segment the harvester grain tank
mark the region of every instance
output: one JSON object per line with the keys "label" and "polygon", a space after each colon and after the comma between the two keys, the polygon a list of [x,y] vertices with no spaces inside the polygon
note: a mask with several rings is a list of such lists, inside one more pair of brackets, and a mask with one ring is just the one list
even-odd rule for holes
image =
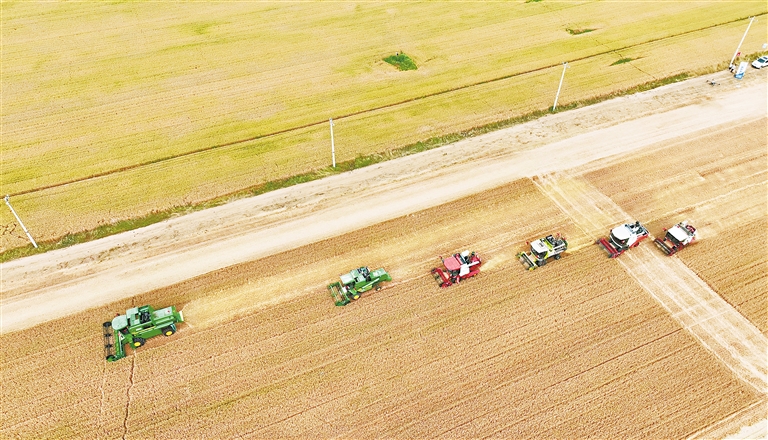
{"label": "harvester grain tank", "polygon": [[557,260],[561,258],[561,254],[567,250],[568,242],[558,234],[556,235],[549,235],[530,243],[530,253],[523,252],[519,253],[518,257],[523,264],[529,270],[533,270],[537,267],[544,266],[549,258],[553,258]]}
{"label": "harvester grain tank", "polygon": [[381,287],[379,283],[392,280],[389,274],[382,267],[372,272],[366,267],[360,267],[340,276],[340,282],[336,282],[328,285],[328,289],[333,299],[336,306],[343,306],[359,298],[361,294],[374,288],[378,291]]}
{"label": "harvester grain tank", "polygon": [[675,225],[668,229],[665,228],[665,235],[663,239],[656,238],[654,241],[657,246],[668,255],[673,255],[679,250],[695,241],[697,237],[696,228],[684,221]]}
{"label": "harvester grain tank", "polygon": [[184,321],[183,314],[173,306],[167,307],[156,311],[149,305],[139,306],[127,310],[125,315],[118,315],[110,322],[103,322],[106,360],[115,361],[126,357],[125,344],[129,344],[134,349],[143,346],[146,340],[159,335],[172,336],[177,330],[176,324]]}
{"label": "harvester grain tank", "polygon": [[639,245],[641,241],[648,237],[650,232],[637,221],[633,224],[626,224],[618,226],[612,229],[608,238],[601,238],[596,243],[602,246],[609,254],[610,258],[616,258],[631,247],[635,247]]}
{"label": "harvester grain tank", "polygon": [[431,273],[440,286],[445,288],[457,283],[465,279],[473,277],[479,273],[482,262],[479,256],[474,252],[466,251],[454,254],[450,257],[444,259],[440,257],[444,267],[442,268],[437,267],[432,269]]}

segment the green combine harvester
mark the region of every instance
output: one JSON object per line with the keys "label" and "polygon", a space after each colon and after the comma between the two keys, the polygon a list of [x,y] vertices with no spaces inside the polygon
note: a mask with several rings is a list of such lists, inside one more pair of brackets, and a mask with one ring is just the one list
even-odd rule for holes
{"label": "green combine harvester", "polygon": [[183,314],[173,306],[167,307],[156,311],[150,305],[139,306],[127,310],[125,315],[119,315],[110,322],[103,322],[106,361],[113,362],[126,357],[125,344],[130,344],[134,349],[142,346],[150,338],[160,335],[171,336],[177,331],[176,324],[184,321]]}
{"label": "green combine harvester", "polygon": [[373,288],[380,289],[379,283],[392,280],[389,274],[382,268],[370,272],[368,267],[360,267],[340,276],[341,281],[330,284],[328,288],[336,306],[344,306],[359,298],[361,294]]}

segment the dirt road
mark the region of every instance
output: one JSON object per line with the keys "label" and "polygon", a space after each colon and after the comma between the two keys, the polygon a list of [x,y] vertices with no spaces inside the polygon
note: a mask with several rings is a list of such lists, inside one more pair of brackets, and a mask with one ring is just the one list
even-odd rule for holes
{"label": "dirt road", "polygon": [[526,177],[570,169],[600,159],[605,162],[668,140],[766,115],[766,72],[756,72],[740,83],[721,77],[722,86],[712,87],[698,79],[556,115],[464,141],[446,147],[310,183],[243,200],[112,237],[3,264],[0,285],[2,292],[0,333],[16,331],[81,310],[160,288],[212,271],[293,248],[421,210]]}

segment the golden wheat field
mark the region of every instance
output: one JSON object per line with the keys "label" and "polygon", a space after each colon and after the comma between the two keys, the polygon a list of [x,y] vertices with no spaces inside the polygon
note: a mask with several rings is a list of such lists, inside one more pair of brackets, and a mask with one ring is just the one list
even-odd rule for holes
{"label": "golden wheat field", "polygon": [[[766,70],[750,69],[742,81],[725,72],[713,74],[717,87],[697,78],[541,118],[420,153],[184,215],[137,230],[0,264],[0,438],[179,438],[558,438],[721,438],[762,421],[768,411],[768,175]],[[549,107],[564,60],[569,60],[562,105],[727,62],[751,15],[759,15],[742,51],[756,53],[765,38],[765,3],[727,3],[543,2],[517,3],[209,3],[2,3],[2,185],[36,236],[44,239],[180,205],[191,204],[328,165],[328,117],[334,117],[338,160],[393,150],[407,144]],[[185,319],[173,336],[152,338],[118,362],[105,361],[102,323],[129,308],[146,304],[182,309]],[[344,307],[335,307],[326,286],[361,265],[386,269],[393,279]],[[466,250],[478,252],[483,262],[479,275],[442,289],[429,273],[444,257]],[[516,257],[534,240],[558,232],[570,243],[563,258],[528,272]],[[638,220],[652,236],[615,260],[594,243],[616,226]],[[683,219],[698,228],[696,242],[666,257],[651,241]],[[2,249],[20,246],[25,237],[2,210]],[[407,52],[420,68],[402,73],[380,59],[396,52]]]}
{"label": "golden wheat field", "polygon": [[[269,181],[327,167],[330,163],[328,118],[334,117],[338,161],[344,161],[551,107],[563,61],[571,62],[560,106],[660,79],[713,66],[728,60],[749,16],[766,14],[765,4],[744,2],[698,3],[683,2],[661,3],[649,10],[643,2],[519,3],[339,3],[330,8],[321,3],[180,3],[176,2],[42,3],[2,2],[2,172],[0,183],[39,240],[47,240],[163,210],[209,200]],[[419,70],[399,72],[381,59],[401,50],[412,56]],[[759,52],[765,26],[759,22],[744,42],[744,53]],[[3,235],[3,249],[25,245],[23,236],[14,231]],[[8,211],[0,211],[0,222],[7,227],[14,222]]]}
{"label": "golden wheat field", "polygon": [[[584,241],[583,233],[528,179],[487,192],[318,243],[192,279],[184,283],[84,312],[21,332],[2,335],[3,401],[17,404],[4,407],[3,437],[119,437],[222,438],[333,437],[614,437],[683,438],[760,401],[762,395],[740,381],[662,309],[623,269],[594,245],[569,252],[565,258],[530,273],[514,259],[527,240],[558,230],[575,242]],[[142,303],[175,304],[184,310],[187,322],[173,338],[154,338],[131,356],[114,364],[103,362],[100,327],[103,317]],[[335,308],[324,287],[332,274],[362,262],[389,270],[395,281],[343,308]],[[467,248],[479,251],[486,264],[480,276],[441,290],[427,273],[438,261],[437,256]]]}

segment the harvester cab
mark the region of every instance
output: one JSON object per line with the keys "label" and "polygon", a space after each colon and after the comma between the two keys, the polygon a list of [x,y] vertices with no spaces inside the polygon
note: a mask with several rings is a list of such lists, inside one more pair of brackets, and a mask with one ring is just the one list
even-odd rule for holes
{"label": "harvester cab", "polygon": [[336,282],[328,285],[328,289],[333,299],[336,306],[343,306],[348,304],[353,300],[357,300],[361,294],[373,288],[377,290],[381,289],[380,283],[384,281],[391,281],[390,275],[382,268],[376,270],[371,272],[367,267],[360,267],[340,276],[340,282]]}
{"label": "harvester cab", "polygon": [[139,306],[127,310],[125,315],[118,315],[111,321],[103,322],[105,355],[107,361],[116,361],[126,357],[125,344],[131,345],[134,349],[144,345],[147,339],[160,335],[171,336],[177,331],[176,324],[184,321],[183,314],[173,306],[158,310],[154,310],[150,305]]}
{"label": "harvester cab", "polygon": [[656,238],[654,241],[657,246],[668,255],[674,255],[677,251],[695,241],[697,237],[696,228],[691,225],[688,225],[686,220],[675,225],[668,229],[665,228],[665,235],[663,239]]}
{"label": "harvester cab", "polygon": [[649,231],[637,221],[633,224],[626,224],[618,226],[612,229],[608,238],[601,238],[596,243],[602,246],[609,254],[610,258],[616,258],[631,247],[637,247],[641,241],[649,236]]}
{"label": "harvester cab", "polygon": [[523,265],[529,270],[533,270],[546,264],[549,258],[553,258],[557,260],[561,258],[561,254],[567,250],[568,242],[558,234],[556,235],[549,235],[530,243],[530,253],[522,252],[517,255]]}
{"label": "harvester cab", "polygon": [[479,273],[482,262],[479,256],[474,252],[467,251],[455,254],[450,257],[444,259],[441,257],[444,269],[436,267],[432,269],[431,273],[440,286],[444,288],[457,283],[462,280],[473,277]]}

